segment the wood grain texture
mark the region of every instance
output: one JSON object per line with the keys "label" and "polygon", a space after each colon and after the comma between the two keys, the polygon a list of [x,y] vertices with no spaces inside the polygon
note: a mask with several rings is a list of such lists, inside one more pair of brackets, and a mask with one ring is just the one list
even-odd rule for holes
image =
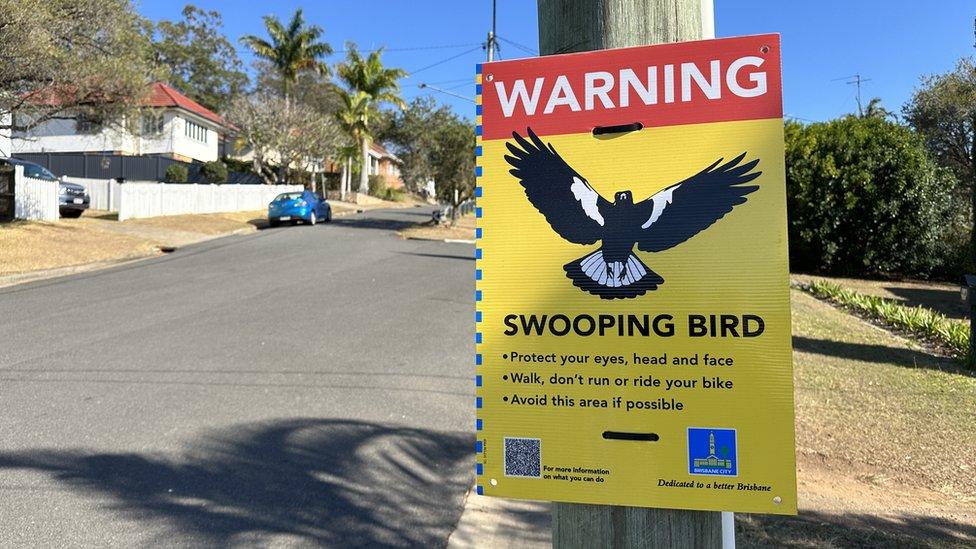
{"label": "wood grain texture", "polygon": [[[541,55],[547,55],[702,39],[702,2],[712,0],[538,0],[539,48]],[[627,549],[694,548],[711,549],[721,547],[721,514],[717,512],[692,511],[562,503],[554,503],[552,546],[559,549],[594,548]]]}
{"label": "wood grain texture", "polygon": [[702,35],[702,19],[701,0],[538,0],[540,51],[542,55],[547,55],[700,39]]}

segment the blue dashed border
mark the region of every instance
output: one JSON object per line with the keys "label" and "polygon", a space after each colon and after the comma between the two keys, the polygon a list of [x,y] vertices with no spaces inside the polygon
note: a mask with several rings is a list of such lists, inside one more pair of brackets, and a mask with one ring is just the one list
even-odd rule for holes
{"label": "blue dashed border", "polygon": [[[475,176],[476,180],[474,192],[476,225],[476,239],[482,239],[482,230],[480,226],[483,212],[480,202],[484,192],[481,182],[483,176],[482,155],[482,140],[483,136],[482,117],[482,83],[483,67],[480,63],[476,65],[475,86],[476,103],[475,110]],[[483,450],[485,442],[481,439],[484,422],[479,415],[484,403],[480,393],[486,379],[479,373],[475,374],[476,402],[476,420],[475,424],[476,438],[476,491],[478,495],[484,495],[484,488],[481,478],[484,474]],[[481,324],[483,320],[483,314],[480,307],[483,296],[480,283],[483,279],[483,273],[480,262],[483,256],[481,247],[476,245],[475,256],[476,263],[475,274],[475,360],[476,372],[483,363],[483,357],[479,346],[483,343],[483,334],[481,330]]]}

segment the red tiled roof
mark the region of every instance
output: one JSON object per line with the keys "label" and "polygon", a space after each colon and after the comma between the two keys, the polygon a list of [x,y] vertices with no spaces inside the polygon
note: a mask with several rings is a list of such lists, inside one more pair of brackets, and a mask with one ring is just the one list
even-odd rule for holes
{"label": "red tiled roof", "polygon": [[382,158],[388,158],[393,160],[396,162],[400,162],[400,160],[397,156],[393,154],[380,143],[374,141],[370,143],[369,147],[371,151]]}
{"label": "red tiled roof", "polygon": [[[150,92],[148,98],[143,102],[143,106],[167,108],[181,108],[227,128],[236,129],[222,117],[191,99],[173,87],[162,82],[155,82],[150,85]],[[25,94],[27,101],[35,105],[56,106],[68,98],[73,101],[78,98],[72,97],[78,93],[68,85],[58,88],[44,88]]]}
{"label": "red tiled roof", "polygon": [[226,127],[231,127],[222,117],[196,102],[169,85],[161,82],[156,82],[151,85],[150,95],[146,102],[147,106],[156,107],[172,107],[181,108],[216,123]]}

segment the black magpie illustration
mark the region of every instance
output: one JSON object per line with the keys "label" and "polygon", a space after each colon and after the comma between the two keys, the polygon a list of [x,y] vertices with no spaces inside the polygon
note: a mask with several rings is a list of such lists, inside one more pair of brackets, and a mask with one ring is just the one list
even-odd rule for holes
{"label": "black magpie illustration", "polygon": [[758,185],[744,185],[760,176],[762,171],[752,171],[759,162],[759,158],[742,164],[746,152],[723,164],[722,157],[695,175],[663,189],[645,200],[635,203],[629,190],[616,192],[612,203],[603,197],[548,144],[543,143],[531,128],[527,128],[528,139],[513,131],[514,143],[506,142],[509,153],[505,158],[512,167],[510,171],[520,182],[530,203],[543,215],[553,230],[567,241],[587,246],[602,241],[599,249],[565,265],[564,269],[575,286],[604,299],[632,298],[657,289],[665,280],[641,261],[634,253],[634,247],[643,252],[660,252],[681,244],[721,219],[735,207],[746,202],[746,195],[758,190]]}

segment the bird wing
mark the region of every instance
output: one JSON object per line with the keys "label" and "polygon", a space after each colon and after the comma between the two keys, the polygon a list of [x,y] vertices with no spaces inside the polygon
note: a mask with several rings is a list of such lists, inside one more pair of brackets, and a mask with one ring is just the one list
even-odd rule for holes
{"label": "bird wing", "polygon": [[709,227],[728,213],[736,206],[746,202],[746,196],[758,189],[758,185],[742,185],[758,178],[762,171],[751,171],[758,164],[759,158],[740,165],[746,152],[719,167],[720,159],[697,174],[663,190],[636,205],[642,212],[642,222],[637,248],[643,251],[657,252],[676,246]]}
{"label": "bird wing", "polygon": [[514,144],[509,141],[506,145],[511,155],[505,155],[505,159],[512,167],[510,173],[519,179],[528,199],[537,210],[542,213],[555,232],[568,241],[579,244],[592,244],[602,239],[606,213],[612,208],[612,204],[605,199],[578,173],[566,163],[550,144],[544,144],[532,130],[527,128],[528,140],[513,131]]}

